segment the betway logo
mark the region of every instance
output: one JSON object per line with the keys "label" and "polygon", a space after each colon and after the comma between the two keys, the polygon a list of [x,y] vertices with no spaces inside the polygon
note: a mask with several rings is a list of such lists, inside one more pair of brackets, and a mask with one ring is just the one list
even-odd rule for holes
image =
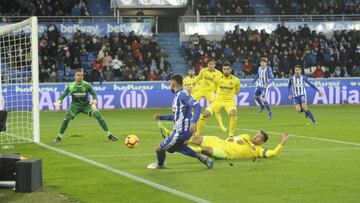
{"label": "betway logo", "polygon": [[70,25],[60,24],[60,28],[61,32],[66,33],[76,33],[79,29],[81,32],[90,33],[99,33],[99,27],[96,25],[91,26],[89,25],[84,25],[76,24]]}
{"label": "betway logo", "polygon": [[154,88],[154,86],[152,85],[135,85],[131,84],[123,86],[119,86],[116,84],[113,85],[113,90],[117,91],[122,90],[153,90]]}

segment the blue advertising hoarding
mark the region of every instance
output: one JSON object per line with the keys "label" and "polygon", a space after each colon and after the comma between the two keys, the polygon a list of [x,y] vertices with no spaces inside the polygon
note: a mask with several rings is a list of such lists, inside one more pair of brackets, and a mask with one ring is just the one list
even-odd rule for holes
{"label": "blue advertising hoarding", "polygon": [[[171,106],[173,95],[170,91],[169,82],[128,82],[106,83],[102,85],[96,84],[93,85],[98,95],[98,109],[115,109],[138,108],[166,108]],[[307,87],[307,98],[308,104],[340,104],[345,103],[356,104],[360,104],[360,78],[351,78],[347,79],[322,79],[312,80],[317,87],[326,94],[322,96],[316,93],[311,87]],[[71,101],[71,97],[66,97],[63,102],[62,106],[56,108],[53,104],[60,96],[67,84],[63,83],[56,83],[50,84],[45,83],[40,85],[40,110],[64,110],[68,108]],[[273,105],[292,105],[292,100],[288,99],[287,79],[276,79],[274,85],[269,89],[268,98],[269,102]],[[10,104],[11,101],[21,101],[22,99],[31,95],[31,88],[27,85],[13,85],[9,86],[3,85],[2,97],[5,101],[5,106],[14,106],[14,104]],[[241,80],[241,88],[239,94],[234,97],[238,106],[252,106],[257,105],[253,98],[255,86],[250,84],[251,80]],[[203,99],[199,102],[203,106],[208,105]],[[26,105],[23,100],[22,105],[27,106],[32,105]],[[9,101],[6,101],[8,97]]]}
{"label": "blue advertising hoarding", "polygon": [[152,27],[150,22],[143,22],[139,23],[135,22],[124,22],[120,23],[112,22],[81,22],[77,23],[67,22],[62,23],[39,23],[38,28],[39,26],[39,34],[40,36],[47,31],[47,27],[50,25],[56,26],[59,31],[65,36],[73,36],[79,29],[82,33],[86,33],[90,35],[103,35],[101,36],[107,35],[110,33],[118,33],[122,32],[127,33],[134,31],[138,35],[152,35]]}

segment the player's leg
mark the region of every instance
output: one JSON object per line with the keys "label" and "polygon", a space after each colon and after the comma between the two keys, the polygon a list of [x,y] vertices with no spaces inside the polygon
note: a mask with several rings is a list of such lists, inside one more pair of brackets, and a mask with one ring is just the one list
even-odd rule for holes
{"label": "player's leg", "polygon": [[197,130],[195,133],[195,135],[200,135],[203,128],[204,127],[207,120],[213,113],[219,111],[223,106],[224,105],[220,102],[214,101],[216,102],[211,103],[209,107],[205,109],[205,110],[202,114],[200,118],[198,123]]}
{"label": "player's leg", "polygon": [[84,112],[86,112],[90,117],[94,117],[99,123],[99,124],[101,127],[107,134],[109,140],[116,141],[118,140],[118,138],[112,134],[104,118],[100,112],[96,109],[93,109],[90,104],[84,108]]}
{"label": "player's leg", "polygon": [[[221,110],[217,110],[219,111],[214,112],[214,115],[219,126],[221,131],[224,132],[228,131],[227,130],[223,123],[222,117],[221,114]],[[205,95],[205,99],[210,103],[213,103],[215,99],[214,95],[213,93],[209,93]]]}
{"label": "player's leg", "polygon": [[236,107],[235,109],[234,107],[229,109],[228,113],[230,117],[229,128],[229,132],[228,136],[232,137],[232,135],[233,137],[236,130],[237,124],[237,112]]}
{"label": "player's leg", "polygon": [[272,113],[269,102],[266,100],[267,95],[268,91],[268,88],[264,88],[262,92],[261,97],[263,103],[268,112],[269,118],[270,121],[272,118]]}
{"label": "player's leg", "polygon": [[158,122],[158,126],[160,130],[160,132],[163,138],[166,138],[171,135],[172,131],[171,133],[171,130],[167,129],[162,122]]}
{"label": "player's leg", "polygon": [[80,112],[80,108],[73,104],[72,103],[66,114],[61,125],[60,130],[58,135],[54,141],[55,142],[61,142],[63,136],[67,128],[70,121]]}
{"label": "player's leg", "polygon": [[201,153],[211,157],[213,157],[217,159],[227,159],[227,155],[226,155],[225,151],[220,148],[212,147],[201,147]]}
{"label": "player's leg", "polygon": [[172,147],[176,144],[177,139],[179,139],[179,134],[174,130],[170,136],[165,139],[157,146],[155,150],[157,157],[157,162],[149,164],[147,167],[149,169],[158,169],[165,168],[166,151]]}
{"label": "player's leg", "polygon": [[255,91],[254,98],[256,102],[260,105],[260,108],[259,113],[261,113],[265,108],[263,103],[261,99],[260,100],[260,96],[262,93],[262,89],[259,87],[257,87]]}
{"label": "player's leg", "polygon": [[302,108],[304,111],[306,116],[310,118],[315,126],[317,122],[312,113],[308,108],[306,102],[305,102],[301,104]]}

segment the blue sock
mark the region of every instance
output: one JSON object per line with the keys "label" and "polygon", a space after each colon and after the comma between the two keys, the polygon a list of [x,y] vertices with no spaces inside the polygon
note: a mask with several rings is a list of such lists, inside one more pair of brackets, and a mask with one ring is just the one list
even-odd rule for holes
{"label": "blue sock", "polygon": [[271,112],[270,105],[266,100],[264,103],[264,104],[268,112]]}
{"label": "blue sock", "polygon": [[260,98],[258,98],[254,99],[258,102],[261,107],[265,106],[264,105]]}
{"label": "blue sock", "polygon": [[157,156],[157,157],[158,163],[157,161],[158,166],[163,166],[166,158],[166,152],[164,151],[159,151],[161,152],[156,152]]}
{"label": "blue sock", "polygon": [[311,111],[309,110],[308,109],[305,113],[309,116],[313,123],[314,121],[315,123],[315,119]]}
{"label": "blue sock", "polygon": [[194,151],[189,147],[185,145],[186,146],[184,146],[179,150],[177,151],[179,152],[187,156],[188,156],[200,159],[201,157],[199,154]]}

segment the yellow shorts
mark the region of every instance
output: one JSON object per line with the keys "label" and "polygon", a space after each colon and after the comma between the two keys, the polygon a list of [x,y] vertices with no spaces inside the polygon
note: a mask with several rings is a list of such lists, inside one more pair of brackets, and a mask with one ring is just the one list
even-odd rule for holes
{"label": "yellow shorts", "polygon": [[215,99],[214,92],[207,92],[198,90],[191,92],[191,96],[197,101],[198,101],[202,98],[204,97],[209,103],[212,103],[214,100]]}
{"label": "yellow shorts", "polygon": [[229,115],[230,111],[234,109],[234,110],[238,109],[236,107],[235,101],[213,101],[215,102],[211,103],[207,109],[208,110],[212,113],[220,111],[223,107]]}
{"label": "yellow shorts", "polygon": [[224,151],[227,157],[227,158],[231,158],[230,157],[231,148],[228,142],[226,142],[226,141],[214,136],[203,136],[203,141],[201,145],[203,147],[210,147],[219,149]]}

